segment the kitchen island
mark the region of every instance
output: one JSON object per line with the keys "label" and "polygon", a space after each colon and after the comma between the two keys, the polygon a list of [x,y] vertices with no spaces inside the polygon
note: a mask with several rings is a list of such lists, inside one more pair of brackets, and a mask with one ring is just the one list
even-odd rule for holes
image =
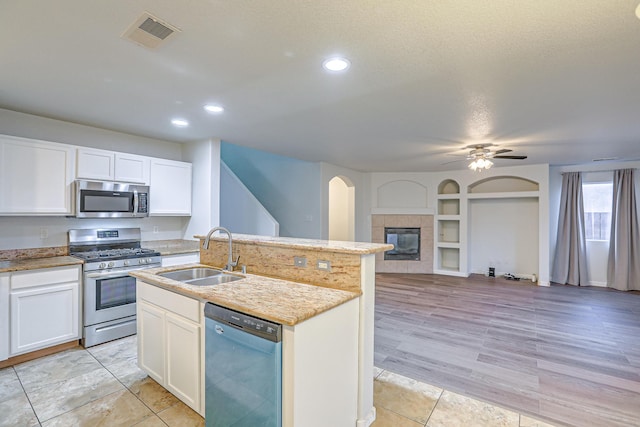
{"label": "kitchen island", "polygon": [[[146,270],[130,273],[138,279],[139,365],[151,376],[200,413],[204,415],[204,327],[204,303],[210,302],[283,325],[283,361],[282,382],[284,426],[368,426],[376,419],[373,404],[373,314],[375,275],[375,253],[391,249],[391,245],[238,235],[233,235],[234,260],[239,255],[250,273],[240,280],[211,287],[199,287],[161,277],[157,274],[190,266],[184,266]],[[227,258],[228,243],[225,238],[213,237],[207,250],[200,248],[201,266],[223,267]],[[168,347],[171,342],[180,343],[173,349]],[[190,371],[185,366],[197,367]],[[189,376],[192,381],[182,381]]]}

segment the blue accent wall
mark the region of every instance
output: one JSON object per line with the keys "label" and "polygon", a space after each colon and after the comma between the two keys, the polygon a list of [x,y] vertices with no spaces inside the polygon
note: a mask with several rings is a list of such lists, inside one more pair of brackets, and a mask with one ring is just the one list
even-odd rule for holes
{"label": "blue accent wall", "polygon": [[[222,142],[221,147],[221,158],[227,165],[280,224],[280,236],[321,239],[321,171],[320,164],[277,155],[259,150]],[[220,188],[221,195],[225,192],[225,188]]]}

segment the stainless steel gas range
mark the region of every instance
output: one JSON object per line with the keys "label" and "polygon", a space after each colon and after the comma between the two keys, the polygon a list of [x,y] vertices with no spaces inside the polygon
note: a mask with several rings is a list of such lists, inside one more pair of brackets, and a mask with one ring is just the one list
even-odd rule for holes
{"label": "stainless steel gas range", "polygon": [[83,297],[84,305],[82,346],[89,347],[136,333],[136,280],[127,273],[131,271],[161,266],[161,254],[151,249],[141,248],[141,233],[139,228],[112,228],[108,229],[73,229],[68,231],[70,255],[86,260],[83,269]]}

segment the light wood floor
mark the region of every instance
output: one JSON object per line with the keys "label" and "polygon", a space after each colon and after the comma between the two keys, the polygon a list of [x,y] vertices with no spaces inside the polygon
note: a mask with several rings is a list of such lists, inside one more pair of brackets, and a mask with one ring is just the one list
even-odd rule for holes
{"label": "light wood floor", "polygon": [[467,279],[436,275],[378,274],[376,279],[375,365],[381,368],[440,387],[490,402],[561,425],[578,426],[640,426],[640,292],[621,292],[599,288],[564,286],[539,287],[530,282],[516,282],[474,275]]}

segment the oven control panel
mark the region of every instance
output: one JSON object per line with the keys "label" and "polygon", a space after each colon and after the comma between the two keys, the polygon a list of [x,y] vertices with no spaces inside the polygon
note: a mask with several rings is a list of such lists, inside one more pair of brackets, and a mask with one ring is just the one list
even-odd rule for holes
{"label": "oven control panel", "polygon": [[150,257],[134,258],[96,262],[86,262],[84,266],[84,271],[97,271],[124,268],[134,268],[142,266],[153,267],[159,267],[161,264],[161,256],[152,256]]}

